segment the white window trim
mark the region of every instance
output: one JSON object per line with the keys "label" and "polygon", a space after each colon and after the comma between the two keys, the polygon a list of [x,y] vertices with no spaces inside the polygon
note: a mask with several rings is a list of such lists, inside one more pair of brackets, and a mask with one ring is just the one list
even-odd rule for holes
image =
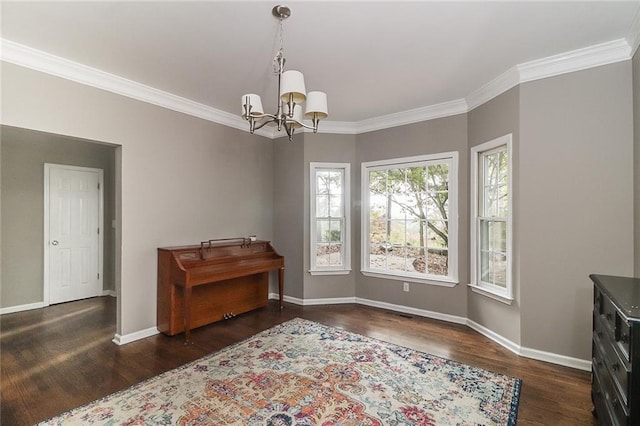
{"label": "white window trim", "polygon": [[[361,196],[362,200],[361,211],[361,273],[366,276],[402,281],[449,287],[453,287],[459,283],[458,276],[458,184],[459,177],[458,172],[458,151],[442,153],[367,162],[363,162],[361,166]],[[449,183],[449,200],[455,200],[449,204],[449,243],[448,250],[450,254],[449,265],[450,276],[423,275],[386,271],[372,270],[368,268],[369,260],[368,246],[369,226],[368,210],[369,202],[368,171],[382,166],[386,168],[397,165],[435,160],[450,160],[449,172],[452,179]]]}
{"label": "white window trim", "polygon": [[[474,292],[509,305],[513,302],[513,275],[512,271],[513,253],[512,234],[513,212],[513,179],[512,134],[508,134],[471,148],[470,169],[471,178],[470,245],[470,282],[469,286]],[[508,214],[506,219],[507,231],[507,279],[506,288],[480,282],[478,273],[479,259],[479,228],[478,224],[479,200],[478,162],[481,155],[486,152],[505,145],[507,150],[508,163],[508,177],[507,190],[509,195],[508,204]]]}
{"label": "white window trim", "polygon": [[[350,163],[338,163],[310,162],[310,207],[309,218],[310,222],[309,234],[310,256],[310,268],[308,272],[312,275],[348,275],[351,271],[351,226],[350,219],[351,215],[350,174]],[[343,202],[345,216],[344,221],[345,227],[343,239],[344,249],[344,264],[340,267],[319,267],[316,265],[315,244],[315,238],[310,235],[315,230],[316,210],[316,171],[320,169],[326,169],[331,170],[342,169],[344,174],[343,189]]]}

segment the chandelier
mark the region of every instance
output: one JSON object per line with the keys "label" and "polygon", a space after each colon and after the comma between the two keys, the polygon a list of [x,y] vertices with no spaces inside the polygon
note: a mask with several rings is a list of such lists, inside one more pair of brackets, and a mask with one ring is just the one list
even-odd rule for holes
{"label": "chandelier", "polygon": [[[274,59],[274,72],[278,78],[278,105],[276,114],[269,114],[264,112],[260,96],[256,94],[245,94],[242,98],[242,118],[248,121],[251,133],[271,123],[275,123],[279,132],[284,128],[291,141],[296,128],[303,127],[317,132],[319,120],[328,117],[327,97],[325,92],[317,91],[306,92],[303,74],[299,71],[293,70],[284,71],[285,62],[283,44],[283,21],[289,17],[292,11],[287,6],[277,5],[272,9],[272,13],[280,22],[280,48]],[[311,127],[303,122],[302,104],[306,102],[306,107],[304,116],[312,121]]]}

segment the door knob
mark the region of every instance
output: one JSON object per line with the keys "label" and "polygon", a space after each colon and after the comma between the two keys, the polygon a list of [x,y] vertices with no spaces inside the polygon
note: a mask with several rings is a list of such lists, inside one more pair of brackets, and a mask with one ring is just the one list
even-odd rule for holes
{"label": "door knob", "polygon": [[56,246],[60,243],[56,240],[54,240],[50,243],[54,246]]}

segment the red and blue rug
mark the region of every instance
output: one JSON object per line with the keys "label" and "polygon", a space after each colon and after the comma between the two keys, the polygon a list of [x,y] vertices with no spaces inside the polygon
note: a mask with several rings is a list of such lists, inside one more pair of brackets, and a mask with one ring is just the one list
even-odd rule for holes
{"label": "red and blue rug", "polygon": [[45,421],[42,425],[269,425],[278,426],[347,425],[516,425],[521,380],[470,366],[302,319],[295,319],[274,327],[237,344],[129,388]]}

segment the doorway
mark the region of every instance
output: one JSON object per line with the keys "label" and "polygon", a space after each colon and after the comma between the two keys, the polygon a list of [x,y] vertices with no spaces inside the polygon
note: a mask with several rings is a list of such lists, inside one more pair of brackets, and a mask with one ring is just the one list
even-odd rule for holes
{"label": "doorway", "polygon": [[104,173],[102,169],[44,163],[44,305],[67,302],[101,295],[103,271],[102,259],[104,226],[104,205],[103,201]]}
{"label": "doorway", "polygon": [[[0,125],[2,136],[0,140],[0,222],[2,230],[0,234],[0,315],[45,307],[49,305],[49,290],[45,292],[45,228],[45,211],[44,164],[71,165],[79,170],[90,169],[103,170],[103,183],[100,187],[104,213],[100,228],[99,258],[100,280],[99,296],[116,297],[119,277],[117,243],[118,236],[117,219],[118,207],[116,200],[120,184],[117,177],[120,168],[119,147],[112,144],[3,125]],[[61,239],[47,237],[46,242],[57,240],[60,245]],[[118,318],[112,318],[115,324]],[[89,277],[88,268],[85,276]]]}

